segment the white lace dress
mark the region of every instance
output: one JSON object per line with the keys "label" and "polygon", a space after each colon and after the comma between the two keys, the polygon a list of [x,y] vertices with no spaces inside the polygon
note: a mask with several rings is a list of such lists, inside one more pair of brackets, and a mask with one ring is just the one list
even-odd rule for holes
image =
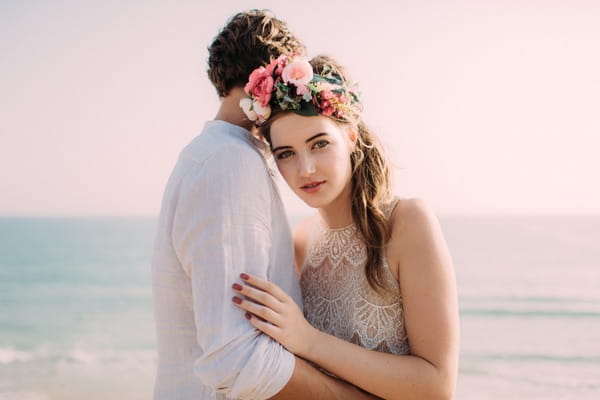
{"label": "white lace dress", "polygon": [[[410,354],[410,349],[404,323],[403,307],[399,284],[390,271],[385,255],[383,259],[385,272],[384,276],[391,290],[379,293],[372,289],[367,280],[364,269],[367,257],[365,244],[361,241],[355,225],[337,229],[330,229],[317,221],[313,227],[301,271],[300,279],[305,317],[317,329],[368,349],[395,354]],[[388,218],[398,200],[396,199],[384,211]]]}

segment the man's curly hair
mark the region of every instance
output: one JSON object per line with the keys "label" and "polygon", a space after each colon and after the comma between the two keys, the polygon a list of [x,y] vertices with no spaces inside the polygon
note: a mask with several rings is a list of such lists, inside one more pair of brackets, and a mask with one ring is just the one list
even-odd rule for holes
{"label": "man's curly hair", "polygon": [[251,72],[259,66],[265,65],[282,54],[305,54],[305,47],[299,39],[291,33],[286,23],[276,18],[273,13],[268,10],[251,10],[234,15],[223,28],[208,48],[209,53],[207,74],[209,78],[215,87],[220,97],[226,97],[234,87],[243,87],[246,83]]}

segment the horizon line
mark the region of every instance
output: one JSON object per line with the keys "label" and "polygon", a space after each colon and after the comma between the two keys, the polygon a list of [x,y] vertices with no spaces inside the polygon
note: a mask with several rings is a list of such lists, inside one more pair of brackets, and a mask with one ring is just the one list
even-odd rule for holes
{"label": "horizon line", "polygon": [[[456,212],[440,212],[435,215],[440,218],[459,218],[482,217],[506,217],[504,218],[518,217],[600,217],[600,212],[592,212],[588,213],[576,212],[571,213],[565,212],[549,212],[537,213],[515,212],[478,212],[474,213]],[[68,219],[98,219],[102,218],[111,219],[133,218],[148,219],[157,219],[160,214],[125,214],[119,213],[83,214],[40,214],[28,213],[0,214],[0,219],[15,219],[19,218],[28,219],[32,219],[36,218],[43,219],[57,219],[61,218]],[[313,214],[300,213],[298,214],[288,214],[287,218],[298,218],[307,217]]]}

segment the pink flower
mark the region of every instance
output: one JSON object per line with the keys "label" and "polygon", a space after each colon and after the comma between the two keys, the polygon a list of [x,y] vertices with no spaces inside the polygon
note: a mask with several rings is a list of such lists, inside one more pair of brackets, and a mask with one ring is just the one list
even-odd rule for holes
{"label": "pink flower", "polygon": [[272,76],[277,67],[279,67],[282,62],[284,62],[285,61],[281,58],[284,56],[281,56],[276,59],[271,61],[267,66],[265,72],[268,75]]}
{"label": "pink flower", "polygon": [[322,114],[325,116],[331,116],[333,114],[334,110],[334,108],[330,106],[326,107],[327,108],[322,109]]}
{"label": "pink flower", "polygon": [[294,60],[283,69],[282,73],[282,77],[285,83],[291,83],[297,86],[307,85],[311,81],[313,77],[313,73],[312,66],[305,60]]}
{"label": "pink flower", "polygon": [[330,91],[332,90],[327,89],[320,92],[320,97],[325,100],[328,100],[334,97],[334,94]]}
{"label": "pink flower", "polygon": [[321,100],[318,104],[318,108],[320,108],[322,114],[326,116],[331,116],[335,110],[335,109],[332,103],[328,100]]}
{"label": "pink flower", "polygon": [[250,95],[259,100],[262,106],[266,106],[269,102],[271,98],[271,94],[273,90],[274,82],[271,74],[274,66],[269,65],[268,68],[262,66],[253,70],[249,77],[249,80],[244,89],[247,94]]}
{"label": "pink flower", "polygon": [[310,102],[312,99],[312,93],[310,89],[307,85],[296,86],[296,94],[302,96],[303,101]]}
{"label": "pink flower", "polygon": [[286,55],[280,55],[277,59],[272,62],[271,64],[273,64],[275,68],[274,71],[276,75],[281,75],[284,68],[288,60],[288,56]]}
{"label": "pink flower", "polygon": [[268,105],[270,100],[273,89],[274,83],[272,76],[268,76],[262,80],[260,84],[253,90],[253,94],[260,102],[264,106]]}
{"label": "pink flower", "polygon": [[263,72],[264,74],[265,68],[261,66],[252,71],[248,79],[248,81],[244,88],[245,92],[249,95],[251,94],[252,90],[258,83],[261,79]]}

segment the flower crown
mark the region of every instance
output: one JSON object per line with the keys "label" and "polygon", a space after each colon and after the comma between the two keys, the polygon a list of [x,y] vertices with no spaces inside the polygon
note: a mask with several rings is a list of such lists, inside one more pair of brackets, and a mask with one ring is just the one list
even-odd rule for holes
{"label": "flower crown", "polygon": [[339,119],[349,115],[358,115],[360,111],[360,102],[355,86],[348,86],[332,66],[325,65],[321,74],[314,73],[312,65],[304,59],[293,56],[282,55],[265,67],[256,68],[249,76],[249,80],[244,89],[248,96],[240,100],[240,105],[249,120],[253,121],[256,126],[260,126],[270,117],[272,106],[292,111],[301,115],[314,116],[321,114]]}

